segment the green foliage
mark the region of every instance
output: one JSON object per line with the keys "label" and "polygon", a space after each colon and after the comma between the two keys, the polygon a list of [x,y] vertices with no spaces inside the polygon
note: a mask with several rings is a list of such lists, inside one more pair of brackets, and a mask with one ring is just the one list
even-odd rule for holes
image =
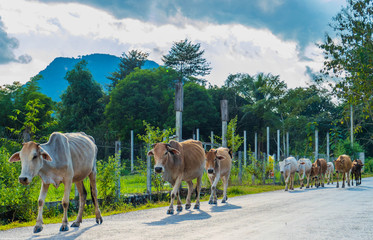
{"label": "green foliage", "polygon": [[109,203],[108,204],[112,203],[116,196],[117,183],[120,177],[119,173],[120,169],[118,166],[117,160],[116,160],[115,156],[111,156],[111,158],[110,156],[107,162],[106,162],[102,160],[97,161],[97,172],[98,192],[99,196],[98,197],[103,199],[105,203]]}
{"label": "green foliage", "polygon": [[[181,82],[187,79],[194,81],[198,81],[195,77],[200,76],[204,76],[209,74],[211,70],[210,65],[203,56],[204,50],[200,49],[200,43],[194,44],[187,39],[178,42],[174,42],[168,54],[163,56],[162,60],[166,66],[176,70],[178,73],[178,80]],[[203,80],[198,80],[203,83]]]}
{"label": "green foliage", "polygon": [[233,152],[237,152],[240,147],[242,144],[244,139],[237,133],[237,115],[236,117],[230,120],[227,127],[227,142],[228,146]]}
{"label": "green foliage", "polygon": [[[25,143],[31,140],[36,140],[35,135],[43,129],[39,129],[41,126],[44,130],[57,124],[57,121],[54,120],[42,123],[42,125],[40,125],[41,118],[39,117],[41,110],[45,109],[45,104],[42,104],[39,99],[36,99],[28,101],[25,107],[25,113],[18,109],[14,109],[15,115],[11,115],[8,117],[14,121],[19,121],[22,125],[20,129],[8,128],[11,132],[17,135],[23,134],[23,139]],[[45,111],[46,118],[51,118],[53,111]],[[23,123],[18,119],[23,115]]]}
{"label": "green foliage", "polygon": [[117,132],[120,137],[125,138],[129,138],[130,130],[140,134],[144,134],[143,120],[153,125],[157,125],[162,128],[167,128],[174,124],[173,104],[172,106],[174,92],[173,88],[173,81],[176,77],[176,72],[160,67],[152,70],[143,70],[137,69],[131,73],[124,79],[120,81],[116,87],[110,94],[110,101],[107,105],[105,111],[105,115],[109,124],[110,129]]}
{"label": "green foliage", "polygon": [[87,63],[84,59],[75,65],[75,68],[67,72],[65,78],[69,83],[69,85],[61,97],[62,103],[61,101],[59,112],[60,122],[63,129],[68,132],[78,131],[91,132],[103,121],[104,106],[102,99],[104,95],[101,87],[97,82],[92,79],[92,75],[86,67]]}
{"label": "green foliage", "polygon": [[372,20],[373,12],[373,5],[371,1],[363,0],[347,0],[347,5],[333,18],[333,22],[330,25],[334,33],[335,37],[331,37],[327,33],[324,43],[318,46],[324,51],[325,59],[323,72],[330,76],[338,78],[338,80],[334,87],[334,93],[341,98],[353,105],[362,105],[364,114],[373,120],[373,103],[371,100],[373,85],[372,78],[373,46],[372,42],[373,24]]}
{"label": "green foliage", "polygon": [[343,141],[339,141],[334,151],[334,156],[337,157],[343,154],[346,154],[350,156],[352,160],[355,159],[354,157],[357,153],[362,152],[364,151],[362,147],[358,142],[354,142],[352,147],[350,140],[347,139]]}
{"label": "green foliage", "polygon": [[9,163],[8,160],[11,155],[4,147],[0,147],[0,217],[1,215],[0,223],[8,223],[2,221],[7,221],[8,219],[12,221],[29,221],[33,219],[36,215],[37,209],[37,202],[40,185],[40,181],[37,177],[32,181],[30,185],[26,186],[21,185],[18,181],[18,177],[21,171],[21,167],[19,163]]}
{"label": "green foliage", "polygon": [[131,50],[127,53],[129,54],[123,53],[122,52],[122,56],[120,58],[119,69],[115,72],[111,73],[111,76],[107,77],[108,79],[112,81],[112,82],[109,87],[109,89],[111,89],[115,88],[119,81],[123,79],[137,68],[141,68],[147,59],[149,55],[148,53],[145,53],[139,50]]}

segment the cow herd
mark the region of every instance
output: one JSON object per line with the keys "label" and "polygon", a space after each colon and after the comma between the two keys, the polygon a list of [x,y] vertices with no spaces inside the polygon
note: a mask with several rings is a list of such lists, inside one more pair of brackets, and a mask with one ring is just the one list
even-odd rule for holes
{"label": "cow herd", "polygon": [[356,185],[361,185],[361,172],[364,165],[361,160],[357,160],[351,161],[351,158],[347,155],[340,155],[338,159],[333,162],[328,162],[324,159],[320,158],[313,163],[307,158],[301,158],[297,161],[294,157],[289,157],[284,160],[279,162],[280,172],[283,176],[285,181],[285,191],[294,190],[294,178],[296,173],[299,175],[300,187],[301,190],[304,186],[304,178],[306,178],[306,188],[313,187],[314,184],[316,188],[320,187],[324,187],[325,182],[327,179],[327,184],[334,183],[333,178],[334,170],[336,174],[337,178],[336,188],[340,187],[339,186],[339,174],[342,174],[342,188],[346,187],[345,186],[345,181],[350,187],[350,174],[351,176],[351,185],[353,185],[353,178],[355,175],[355,181]]}
{"label": "cow herd", "polygon": [[[45,198],[50,184],[56,187],[62,182],[65,188],[62,203],[64,212],[60,231],[68,231],[68,217],[69,195],[74,182],[79,193],[79,209],[77,219],[70,227],[79,227],[82,220],[82,216],[87,194],[82,180],[89,176],[92,199],[95,206],[96,223],[101,224],[103,220],[98,205],[96,182],[96,163],[97,147],[93,138],[85,133],[56,133],[51,134],[48,142],[44,144],[38,144],[32,141],[23,144],[21,151],[15,153],[10,157],[9,162],[21,161],[22,170],[18,181],[24,185],[28,185],[36,175],[42,179],[42,184],[38,202],[39,207],[34,233],[42,231],[43,217],[42,217]],[[182,211],[182,204],[179,191],[182,180],[188,184],[188,192],[185,206],[188,210],[191,206],[191,196],[195,189],[196,193],[196,202],[193,209],[200,209],[200,193],[203,174],[206,170],[211,186],[211,194],[208,204],[217,204],[216,186],[221,178],[224,189],[222,203],[227,201],[227,190],[232,164],[232,152],[228,149],[222,147],[205,152],[200,141],[194,140],[188,140],[181,142],[172,140],[168,143],[156,143],[147,154],[154,157],[154,172],[158,174],[162,173],[164,180],[169,182],[173,187],[171,194],[170,205],[166,214],[174,214],[173,203],[177,197],[177,212]],[[339,187],[339,174],[343,175],[342,188],[345,187],[345,178],[349,187],[350,185],[349,176],[355,176],[357,186],[361,183],[361,170],[364,164],[359,160],[352,161],[348,155],[341,155],[336,161],[327,163],[324,159],[318,159],[313,163],[308,159],[302,158],[297,161],[293,156],[279,162],[280,170],[285,180],[285,191],[294,190],[294,177],[297,172],[301,183],[300,189],[304,187],[304,178],[306,178],[306,188],[314,186],[324,186],[325,178],[333,183],[334,165],[337,176],[337,187]],[[193,186],[193,179],[197,179],[195,188]]]}

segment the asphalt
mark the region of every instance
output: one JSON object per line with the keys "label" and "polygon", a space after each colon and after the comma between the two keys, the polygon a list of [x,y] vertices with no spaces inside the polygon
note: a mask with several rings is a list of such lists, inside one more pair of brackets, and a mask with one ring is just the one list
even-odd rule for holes
{"label": "asphalt", "polygon": [[[43,231],[37,234],[32,234],[33,227],[19,228],[0,232],[0,239],[116,239],[216,239],[341,239],[373,239],[373,178],[364,178],[361,186],[355,186],[337,189],[335,185],[327,185],[323,188],[297,189],[288,192],[278,191],[229,198],[227,204],[222,204],[220,198],[217,206],[202,202],[199,210],[190,209],[173,215],[167,215],[165,207],[127,213],[104,217],[103,225],[97,225],[94,219],[85,219],[79,228],[71,228],[66,232],[59,232],[60,224],[54,224],[44,225]],[[74,219],[69,219],[71,224]]]}

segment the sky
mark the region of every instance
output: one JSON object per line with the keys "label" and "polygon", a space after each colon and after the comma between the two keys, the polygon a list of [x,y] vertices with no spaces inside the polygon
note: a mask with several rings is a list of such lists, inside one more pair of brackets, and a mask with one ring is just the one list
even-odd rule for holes
{"label": "sky", "polygon": [[305,87],[312,82],[312,73],[319,72],[323,64],[323,53],[315,44],[323,41],[326,32],[332,35],[332,30],[328,25],[345,4],[345,0],[180,0],[26,0],[0,0],[0,85],[10,84],[16,81],[24,83],[44,69],[57,57],[75,57],[96,53],[104,53],[119,56],[131,50],[135,49],[150,53],[148,59],[162,65],[161,57],[167,54],[174,43],[188,38],[192,43],[199,43],[205,52],[204,56],[212,68],[211,74],[204,77],[210,84],[219,86],[223,85],[229,74],[246,73],[253,75],[261,72],[279,76],[290,88]]}

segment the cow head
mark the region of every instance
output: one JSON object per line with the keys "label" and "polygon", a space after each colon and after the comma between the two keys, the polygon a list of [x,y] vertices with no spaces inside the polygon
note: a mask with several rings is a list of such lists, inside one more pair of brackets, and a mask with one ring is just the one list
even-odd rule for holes
{"label": "cow head", "polygon": [[297,171],[295,172],[299,172],[303,169],[304,172],[305,166],[305,161],[303,159],[299,159],[298,162]]}
{"label": "cow head", "polygon": [[154,144],[152,149],[146,154],[149,156],[153,156],[155,162],[154,166],[154,170],[156,173],[160,173],[164,171],[164,168],[167,163],[172,156],[170,156],[175,154],[178,155],[181,153],[177,150],[178,149],[172,148],[170,144],[162,143],[157,143],[155,144]]}
{"label": "cow head", "polygon": [[205,153],[206,159],[205,168],[208,174],[214,174],[216,169],[218,169],[220,165],[220,161],[225,159],[225,157],[221,155],[219,155],[217,150],[213,149],[210,149],[210,151]]}
{"label": "cow head", "polygon": [[280,173],[283,174],[285,170],[286,162],[286,160],[281,161],[279,163]]}
{"label": "cow head", "polygon": [[337,160],[334,161],[335,169],[336,173],[340,173],[339,172],[341,169],[343,173],[343,168],[345,160],[344,156],[342,155],[340,156],[339,156]]}
{"label": "cow head", "polygon": [[22,168],[21,173],[19,177],[19,182],[24,185],[28,185],[32,181],[33,177],[38,174],[43,165],[44,161],[52,161],[52,159],[48,153],[38,144],[32,141],[24,143],[22,148],[20,152],[16,152],[10,157],[9,162],[21,161]]}

